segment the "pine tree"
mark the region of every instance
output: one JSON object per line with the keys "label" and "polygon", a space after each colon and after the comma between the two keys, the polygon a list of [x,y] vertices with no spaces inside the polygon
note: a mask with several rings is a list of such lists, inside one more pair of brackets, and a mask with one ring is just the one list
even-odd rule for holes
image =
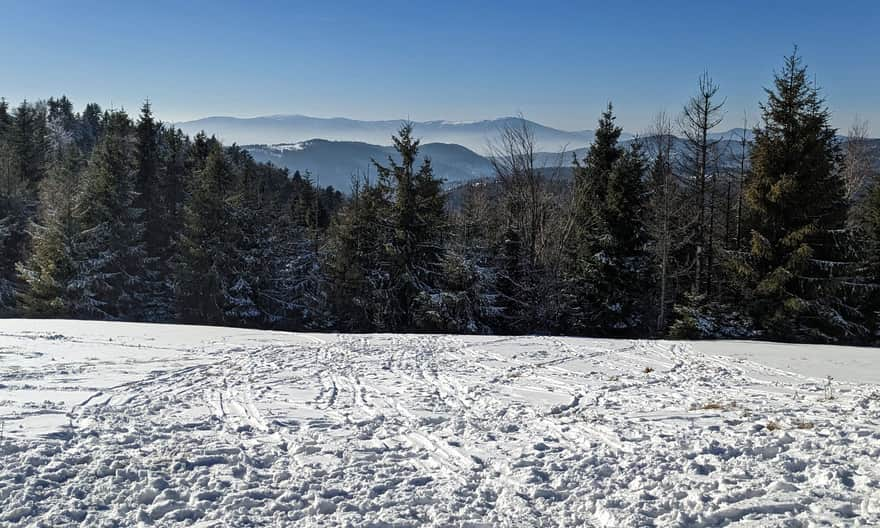
{"label": "pine tree", "polygon": [[77,145],[85,156],[89,156],[97,143],[102,131],[102,117],[103,113],[99,105],[95,103],[89,103],[85,108],[79,118],[78,129],[76,136]]}
{"label": "pine tree", "polygon": [[135,163],[136,169],[134,181],[135,195],[133,207],[141,212],[141,220],[144,226],[144,247],[145,255],[143,262],[145,285],[143,313],[148,320],[155,321],[166,320],[170,318],[172,299],[171,285],[165,278],[170,274],[169,252],[172,235],[168,228],[174,214],[166,201],[170,196],[165,192],[167,185],[161,155],[162,125],[153,118],[150,102],[146,101],[142,107],[140,116],[135,128]]}
{"label": "pine tree", "polygon": [[49,148],[45,106],[33,105],[25,101],[17,107],[10,117],[4,101],[2,119],[3,135],[0,139],[0,313],[10,314],[14,312],[16,293],[20,286],[14,265],[25,258],[29,239],[27,227],[36,212],[38,186],[44,175]]}
{"label": "pine tree", "polygon": [[28,259],[16,267],[26,287],[21,295],[22,312],[29,316],[47,317],[76,315],[72,312],[74,302],[72,285],[77,281],[77,246],[82,232],[75,214],[81,175],[84,163],[76,147],[69,146],[52,161],[46,178],[41,182],[40,203],[38,218],[32,227],[33,234],[32,248]]}
{"label": "pine tree", "polygon": [[146,281],[143,269],[144,251],[142,212],[133,205],[136,195],[134,187],[135,169],[131,136],[131,122],[123,111],[113,111],[104,116],[104,134],[92,153],[82,180],[82,189],[77,199],[76,218],[81,230],[77,247],[76,278],[72,286],[75,291],[72,311],[76,316],[109,319],[137,320],[143,316]]}
{"label": "pine tree", "polygon": [[216,144],[211,147],[202,169],[196,171],[190,185],[188,199],[185,206],[183,231],[179,245],[179,255],[175,271],[176,312],[179,319],[185,322],[201,322],[218,324],[224,321],[226,308],[224,275],[227,269],[225,260],[229,255],[230,222],[228,206],[226,199],[234,181],[233,171],[221,147]]}
{"label": "pine tree", "polygon": [[329,298],[342,330],[389,330],[394,328],[395,320],[390,296],[392,276],[386,244],[394,234],[389,220],[392,204],[389,188],[381,185],[355,181],[350,201],[335,217],[329,233],[329,240],[322,259],[329,281]]}
{"label": "pine tree", "polygon": [[844,184],[835,167],[839,159],[839,146],[829,122],[830,115],[818,90],[808,79],[807,71],[796,51],[785,60],[784,69],[775,76],[773,89],[767,89],[767,102],[762,104],[762,126],[756,129],[751,159],[752,171],[745,189],[745,199],[751,211],[752,230],[750,256],[739,268],[746,279],[745,293],[761,326],[772,337],[787,339],[834,341],[851,339],[864,333],[859,313],[851,306],[847,290],[848,277],[852,267],[844,229],[847,213]]}
{"label": "pine tree", "polygon": [[613,168],[624,152],[618,143],[622,129],[616,125],[611,102],[599,120],[594,139],[583,161],[574,160],[573,207],[573,225],[571,241],[567,249],[566,278],[566,296],[568,300],[566,308],[568,323],[574,333],[594,333],[599,330],[599,317],[609,308],[600,304],[598,288],[600,281],[603,240],[609,235],[606,214],[606,197]]}
{"label": "pine tree", "polygon": [[598,323],[602,332],[614,335],[639,335],[647,326],[648,321],[646,316],[650,265],[646,249],[647,235],[645,225],[645,209],[646,193],[643,180],[645,169],[639,143],[634,143],[631,148],[624,151],[614,164],[608,177],[605,198],[603,221],[606,231],[600,242],[600,251],[594,258],[593,266],[596,272],[593,277],[595,290],[592,301],[602,308],[598,317]]}
{"label": "pine tree", "polygon": [[393,138],[394,146],[402,160],[399,164],[391,157],[387,167],[375,162],[381,186],[394,189],[394,202],[392,208],[392,240],[387,249],[389,259],[388,270],[393,282],[390,294],[392,322],[393,328],[414,328],[418,310],[432,310],[432,294],[436,293],[443,251],[442,234],[447,221],[444,209],[444,199],[440,180],[434,177],[433,170],[429,159],[424,159],[417,172],[415,166],[419,148],[419,140],[412,138],[412,124],[406,123]]}

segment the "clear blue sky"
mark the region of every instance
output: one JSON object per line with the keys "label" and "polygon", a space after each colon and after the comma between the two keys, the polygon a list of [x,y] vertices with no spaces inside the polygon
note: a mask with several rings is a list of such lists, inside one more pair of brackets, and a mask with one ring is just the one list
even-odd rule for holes
{"label": "clear blue sky", "polygon": [[591,129],[606,100],[614,101],[622,125],[631,132],[642,131],[659,109],[675,114],[694,89],[698,75],[707,68],[728,100],[725,129],[739,125],[744,110],[757,117],[757,104],[784,56],[796,43],[826,94],[837,127],[848,128],[856,114],[870,121],[873,135],[880,135],[880,0],[822,1],[602,1],[401,1],[207,2],[165,1],[131,2],[53,2],[12,0],[0,3],[1,95],[13,102],[67,93],[79,107],[89,100],[134,110],[149,96],[159,117],[170,122],[212,115],[250,116],[287,113],[367,119],[472,120],[522,113],[528,118],[564,129]]}

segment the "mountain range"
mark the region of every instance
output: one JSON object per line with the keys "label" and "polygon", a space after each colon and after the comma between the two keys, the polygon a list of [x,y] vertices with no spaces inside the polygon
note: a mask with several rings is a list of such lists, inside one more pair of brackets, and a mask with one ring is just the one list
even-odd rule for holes
{"label": "mountain range", "polygon": [[[244,145],[257,161],[268,162],[296,171],[307,172],[322,186],[331,186],[348,192],[353,177],[375,179],[376,173],[372,160],[388,166],[388,158],[400,159],[393,147],[350,141],[331,141],[323,139],[313,139],[308,141],[271,145]],[[418,164],[430,157],[435,174],[450,184],[485,177],[492,173],[491,161],[460,145],[440,143],[427,143],[420,146]]]}
{"label": "mountain range", "polygon": [[[210,135],[215,135],[225,143],[252,144],[291,144],[317,138],[334,141],[355,141],[378,145],[391,145],[391,138],[405,121],[401,120],[365,121],[344,118],[319,118],[300,115],[278,115],[248,118],[217,116],[173,124],[191,136],[203,130]],[[508,126],[520,126],[522,117],[503,117],[497,119],[467,122],[439,121],[413,122],[415,134],[425,143],[439,143],[458,144],[482,155],[490,153],[489,142],[496,142],[500,131]],[[550,152],[587,146],[593,139],[593,130],[569,131],[561,130],[526,120],[526,124],[534,134],[538,149]]]}
{"label": "mountain range", "polygon": [[[238,143],[251,152],[255,159],[302,172],[307,171],[324,186],[330,185],[347,192],[354,177],[376,177],[372,159],[385,164],[389,156],[396,158],[396,153],[391,146],[391,136],[396,133],[403,120],[365,121],[343,118],[319,118],[297,115],[279,115],[251,118],[213,117],[173,124],[192,136],[201,131],[216,136],[227,144]],[[419,156],[430,158],[436,175],[451,184],[492,175],[489,145],[498,141],[499,132],[509,126],[522,126],[520,117],[504,117],[499,119],[469,122],[436,121],[414,122],[414,133],[422,142]],[[570,166],[573,156],[583,158],[594,136],[592,130],[564,131],[526,120],[526,124],[534,135],[538,150],[537,166]],[[722,151],[738,152],[738,142],[744,129],[736,128],[711,134],[711,138],[722,140]],[[622,143],[632,142],[633,135],[623,134]],[[683,141],[676,139],[674,150],[682,149]],[[875,147],[880,146],[880,140],[871,140]],[[751,131],[745,131],[747,138],[751,139]]]}

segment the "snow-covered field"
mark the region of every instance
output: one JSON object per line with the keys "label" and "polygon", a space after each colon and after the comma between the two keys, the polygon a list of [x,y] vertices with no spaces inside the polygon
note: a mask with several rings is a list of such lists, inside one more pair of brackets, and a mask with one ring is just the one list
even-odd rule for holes
{"label": "snow-covered field", "polygon": [[291,334],[201,327],[82,322],[0,320],[0,526],[128,526],[138,524],[212,526],[839,526],[880,526],[880,363],[878,350],[751,343],[684,343],[539,337]]}

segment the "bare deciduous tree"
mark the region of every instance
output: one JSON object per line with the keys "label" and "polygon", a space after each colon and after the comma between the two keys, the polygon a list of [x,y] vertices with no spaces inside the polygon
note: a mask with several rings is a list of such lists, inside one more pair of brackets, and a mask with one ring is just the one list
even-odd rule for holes
{"label": "bare deciduous tree", "polygon": [[851,201],[855,200],[862,191],[867,183],[872,170],[872,163],[868,141],[868,135],[869,125],[867,121],[861,120],[857,116],[850,128],[847,135],[842,172],[846,190],[847,198]]}
{"label": "bare deciduous tree", "polygon": [[735,249],[740,252],[743,248],[743,191],[749,165],[748,152],[749,154],[748,123],[748,119],[744,111],[743,120],[743,125],[740,137],[738,143],[737,160],[739,164],[736,215],[736,238]]}
{"label": "bare deciduous tree", "polygon": [[529,264],[534,266],[541,261],[551,236],[547,228],[552,208],[553,202],[547,189],[547,182],[553,180],[561,162],[550,168],[540,164],[535,137],[526,120],[520,116],[516,122],[505,125],[499,132],[499,139],[489,143],[490,158],[495,172],[496,179],[500,185],[508,222],[522,237],[523,246],[527,249]]}
{"label": "bare deciduous tree", "polygon": [[675,156],[673,126],[671,119],[665,112],[659,112],[646,134],[647,153],[652,159],[649,182],[649,212],[647,225],[652,241],[651,248],[657,268],[658,279],[656,331],[661,334],[667,327],[671,308],[677,296],[677,282],[692,269],[679,258],[684,247],[692,243],[693,236],[687,210],[688,204],[683,198],[682,187],[675,172]]}

